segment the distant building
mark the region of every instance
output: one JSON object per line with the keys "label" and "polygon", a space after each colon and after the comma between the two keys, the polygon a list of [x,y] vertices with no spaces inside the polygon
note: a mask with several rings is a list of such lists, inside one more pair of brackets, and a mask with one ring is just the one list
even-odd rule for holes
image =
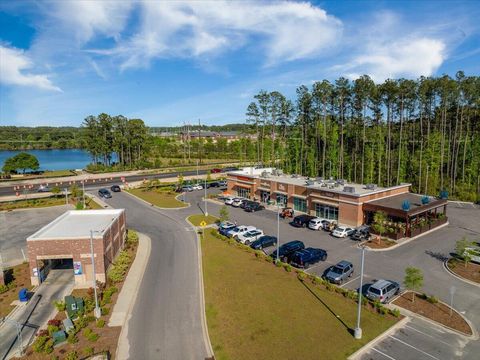
{"label": "distant building", "polygon": [[248,138],[253,139],[257,137],[255,135],[245,134],[239,131],[221,131],[217,132],[213,131],[199,131],[193,130],[189,132],[184,131],[180,132],[180,137],[182,141],[187,141],[188,139],[192,140],[193,139],[212,139],[214,143],[219,139],[225,139],[229,142],[240,139],[244,138]]}

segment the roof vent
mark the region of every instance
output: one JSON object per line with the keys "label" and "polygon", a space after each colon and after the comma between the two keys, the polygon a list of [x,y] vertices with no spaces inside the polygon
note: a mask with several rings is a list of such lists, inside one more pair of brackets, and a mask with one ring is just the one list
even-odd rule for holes
{"label": "roof vent", "polygon": [[266,178],[268,177],[269,173],[266,171],[262,171],[261,176],[261,177]]}
{"label": "roof vent", "polygon": [[336,183],[341,185],[345,185],[345,180],[343,179],[337,179]]}
{"label": "roof vent", "polygon": [[351,186],[345,186],[343,190],[344,192],[353,193],[351,194],[355,193],[355,188]]}
{"label": "roof vent", "polygon": [[292,174],[291,177],[294,178],[298,178],[298,175],[296,174]]}
{"label": "roof vent", "polygon": [[366,187],[366,189],[370,190],[374,190],[378,187],[377,186],[376,184],[367,184]]}
{"label": "roof vent", "polygon": [[314,181],[309,179],[307,181],[306,179],[306,184],[307,186],[311,186],[314,185]]}

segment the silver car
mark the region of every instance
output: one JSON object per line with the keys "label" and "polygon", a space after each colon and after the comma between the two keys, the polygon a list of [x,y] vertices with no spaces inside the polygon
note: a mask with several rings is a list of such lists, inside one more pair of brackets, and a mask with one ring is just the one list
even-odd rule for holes
{"label": "silver car", "polygon": [[337,284],[341,284],[343,281],[352,276],[354,270],[353,265],[353,264],[347,261],[343,260],[334,266],[330,268],[326,275],[325,276],[326,279],[331,282]]}
{"label": "silver car", "polygon": [[374,301],[377,300],[383,303],[387,302],[400,292],[400,285],[396,282],[380,279],[382,280],[378,280],[368,288],[366,295],[369,299]]}

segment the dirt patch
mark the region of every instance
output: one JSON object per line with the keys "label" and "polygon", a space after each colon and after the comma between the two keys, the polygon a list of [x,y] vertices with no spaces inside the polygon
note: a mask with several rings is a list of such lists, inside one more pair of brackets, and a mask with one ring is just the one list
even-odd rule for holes
{"label": "dirt patch", "polygon": [[466,321],[455,311],[451,311],[451,308],[445,304],[438,302],[434,303],[434,301],[428,301],[426,296],[415,293],[415,299],[412,303],[412,292],[408,291],[397,298],[393,303],[394,304],[401,307],[423,316],[448,327],[468,335],[472,335],[472,330]]}
{"label": "dirt patch", "polygon": [[465,263],[463,261],[453,258],[448,260],[447,264],[449,269],[457,275],[468,280],[475,282],[480,284],[480,264],[468,263],[465,267]]}
{"label": "dirt patch", "polygon": [[8,268],[4,270],[4,277],[7,290],[0,295],[0,318],[5,316],[9,314],[13,309],[15,307],[10,305],[13,301],[18,300],[18,293],[21,288],[31,289],[30,277],[29,272],[29,267],[28,263],[23,263],[13,267]]}
{"label": "dirt patch", "polygon": [[391,240],[386,238],[382,238],[379,240],[375,238],[362,243],[372,249],[383,249],[388,248],[397,244],[397,242]]}

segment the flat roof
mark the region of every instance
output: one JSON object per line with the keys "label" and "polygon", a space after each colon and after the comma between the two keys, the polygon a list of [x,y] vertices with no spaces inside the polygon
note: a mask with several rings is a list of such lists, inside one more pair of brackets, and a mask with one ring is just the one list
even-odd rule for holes
{"label": "flat roof", "polygon": [[400,194],[370,201],[366,202],[365,204],[373,205],[392,209],[404,211],[402,205],[404,201],[408,201],[410,205],[410,209],[408,211],[409,214],[414,213],[418,210],[422,209],[427,209],[440,205],[447,201],[432,197],[428,197],[430,201],[426,204],[422,204],[422,199],[424,195],[422,195],[411,193],[403,193],[405,194]]}
{"label": "flat roof", "polygon": [[[343,184],[337,180],[329,179],[311,178],[297,175],[275,174],[274,169],[270,168],[261,169],[255,168],[245,168],[241,170],[229,172],[228,175],[238,176],[242,176],[269,181],[277,182],[299,186],[303,186],[310,189],[337,193],[357,197],[402,187],[410,187],[411,183],[403,183],[399,185],[388,187],[375,186],[375,188],[370,189],[365,185],[353,183],[349,183],[344,179]],[[352,192],[345,191],[346,186],[347,187],[353,188]],[[262,176],[262,171],[267,173],[266,177]]]}
{"label": "flat roof", "polygon": [[27,241],[37,240],[64,239],[80,239],[89,238],[91,230],[95,231],[94,238],[99,238],[103,237],[103,232],[108,229],[111,225],[124,211],[124,209],[105,209],[101,210],[69,210],[27,238]]}

